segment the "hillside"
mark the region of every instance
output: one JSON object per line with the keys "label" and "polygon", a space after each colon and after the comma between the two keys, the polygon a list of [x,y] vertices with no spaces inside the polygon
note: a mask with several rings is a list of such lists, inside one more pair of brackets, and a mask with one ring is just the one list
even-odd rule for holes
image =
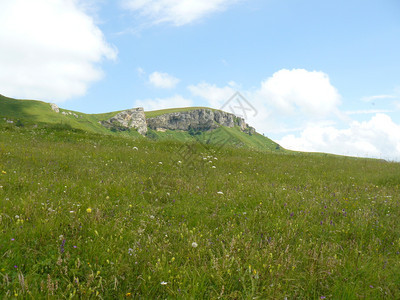
{"label": "hillside", "polygon": [[399,299],[400,239],[400,165],[377,160],[307,154],[286,154],[256,151],[240,148],[162,140],[155,142],[150,139],[97,134],[59,126],[18,126],[1,121],[0,126],[0,277],[0,298],[18,298],[41,299],[47,298],[160,299],[382,299]]}
{"label": "hillside", "polygon": [[[134,128],[125,130],[117,130],[111,127],[107,128],[98,122],[104,122],[122,112],[123,111],[112,112],[100,114],[86,114],[67,110],[60,108],[59,114],[53,111],[49,103],[32,100],[18,100],[5,97],[0,95],[0,118],[15,122],[14,125],[19,120],[20,124],[27,126],[39,125],[44,126],[51,125],[64,126],[93,133],[138,138],[142,137]],[[188,142],[215,143],[222,141],[231,146],[255,149],[262,151],[285,151],[279,145],[267,138],[257,133],[250,135],[243,132],[237,126],[230,128],[223,126],[217,126],[217,130],[189,132],[188,130],[167,130],[163,131],[151,130],[149,127],[147,138],[154,140],[172,140]],[[183,113],[200,109],[205,110],[216,111],[218,110],[200,107],[189,107],[145,112],[145,116],[150,119],[173,113]]]}

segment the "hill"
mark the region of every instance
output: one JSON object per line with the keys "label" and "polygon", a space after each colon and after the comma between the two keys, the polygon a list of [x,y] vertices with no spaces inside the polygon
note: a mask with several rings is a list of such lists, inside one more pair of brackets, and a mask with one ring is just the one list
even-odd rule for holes
{"label": "hill", "polygon": [[[399,299],[400,207],[400,164],[381,161],[334,156],[255,151],[246,148],[228,147],[218,144],[184,143],[172,140],[154,140],[88,132],[64,126],[17,126],[1,120],[0,127],[0,277],[0,298],[18,298],[41,299],[47,298],[160,299],[336,299]],[[43,114],[47,106],[36,102],[27,102]]]}
{"label": "hill", "polygon": [[[111,112],[100,114],[86,114],[74,111],[67,110],[60,108],[58,113],[51,108],[50,104],[45,102],[32,100],[18,100],[5,97],[0,95],[0,118],[22,124],[28,126],[38,125],[43,126],[53,125],[68,127],[93,133],[138,138],[142,137],[135,128],[121,128],[120,124],[116,124],[119,126],[104,126],[104,123],[124,111]],[[168,129],[160,131],[153,130],[149,127],[146,137],[155,140],[174,140],[188,142],[199,142],[205,144],[221,141],[231,146],[249,148],[264,151],[285,151],[278,144],[254,131],[250,134],[243,131],[243,127],[237,126],[229,127],[218,124],[213,130],[172,130]],[[199,107],[189,107],[145,112],[145,116],[148,120],[155,119],[160,116],[176,113],[181,114],[191,111],[201,110],[205,111],[220,112],[217,110]]]}

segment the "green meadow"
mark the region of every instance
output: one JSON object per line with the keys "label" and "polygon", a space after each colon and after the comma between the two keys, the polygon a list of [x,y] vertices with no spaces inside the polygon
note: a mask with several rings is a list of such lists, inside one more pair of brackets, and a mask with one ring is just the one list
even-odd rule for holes
{"label": "green meadow", "polygon": [[62,125],[37,126],[8,124],[0,119],[0,298],[39,299],[121,299],[125,298],[156,299],[400,299],[400,208],[399,203],[400,165],[392,162],[319,154],[261,151],[237,147],[231,143],[180,142],[166,139],[156,140],[92,133]]}

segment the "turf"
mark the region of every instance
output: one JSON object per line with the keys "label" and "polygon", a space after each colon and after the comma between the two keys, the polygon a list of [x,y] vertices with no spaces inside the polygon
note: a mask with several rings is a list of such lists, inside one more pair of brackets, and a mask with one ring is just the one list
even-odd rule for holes
{"label": "turf", "polygon": [[197,142],[183,142],[160,139],[156,140],[99,134],[59,125],[17,126],[0,119],[0,297],[5,298],[68,298],[217,299],[400,299],[400,242],[399,207],[400,164],[385,161],[316,154],[256,151],[236,145],[237,140],[221,139],[226,142],[206,143],[219,135],[205,137]]}

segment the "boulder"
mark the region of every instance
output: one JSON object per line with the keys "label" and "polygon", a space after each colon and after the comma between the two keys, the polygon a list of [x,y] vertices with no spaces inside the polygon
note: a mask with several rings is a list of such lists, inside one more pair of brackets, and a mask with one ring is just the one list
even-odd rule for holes
{"label": "boulder", "polygon": [[143,108],[139,107],[141,108],[136,108],[124,111],[119,113],[113,117],[106,121],[101,121],[101,124],[106,127],[111,128],[116,127],[129,129],[133,128],[137,130],[141,135],[145,135],[147,132],[147,128],[146,119]]}
{"label": "boulder", "polygon": [[60,111],[58,106],[54,103],[50,103],[51,108],[54,112],[59,113]]}

